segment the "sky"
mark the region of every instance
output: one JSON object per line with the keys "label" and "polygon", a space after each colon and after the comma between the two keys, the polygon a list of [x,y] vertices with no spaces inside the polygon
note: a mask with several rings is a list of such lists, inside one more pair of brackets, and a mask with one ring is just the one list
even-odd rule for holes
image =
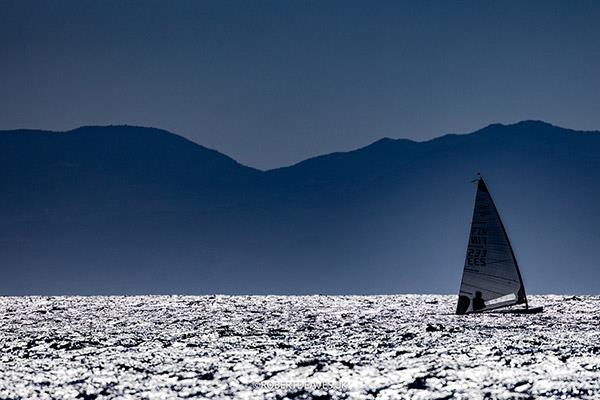
{"label": "sky", "polygon": [[0,129],[31,128],[66,131],[83,125],[128,124],[163,128],[220,151],[249,166],[265,169],[288,165],[314,155],[357,148],[384,137],[424,140],[443,134],[469,132],[494,122],[509,123],[527,119],[538,119],[569,128],[587,130],[600,129],[600,1],[414,1],[214,1],[0,1],[0,6]]}

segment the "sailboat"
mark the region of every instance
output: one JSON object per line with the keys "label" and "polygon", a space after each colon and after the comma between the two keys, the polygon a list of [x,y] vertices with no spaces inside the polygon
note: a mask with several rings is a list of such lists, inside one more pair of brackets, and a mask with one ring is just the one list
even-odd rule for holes
{"label": "sailboat", "polygon": [[543,307],[529,307],[522,276],[506,231],[483,177],[478,173],[476,199],[458,301],[456,314],[463,314],[489,311],[521,304],[525,304],[525,308],[504,310],[501,312],[520,313],[538,313],[543,311]]}

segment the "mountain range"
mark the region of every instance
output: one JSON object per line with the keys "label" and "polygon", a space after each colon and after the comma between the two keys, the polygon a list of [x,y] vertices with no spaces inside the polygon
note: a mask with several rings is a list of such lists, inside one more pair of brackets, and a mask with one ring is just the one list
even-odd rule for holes
{"label": "mountain range", "polygon": [[599,293],[600,273],[596,251],[600,244],[600,132],[579,132],[537,121],[525,121],[510,125],[494,124],[469,134],[450,134],[423,142],[385,138],[357,150],[314,157],[291,166],[265,171],[244,166],[227,156],[163,130],[128,126],[83,127],[66,132],[24,130],[0,131],[0,293],[7,295],[36,294],[339,294],[456,293],[462,272],[475,191],[472,181],[477,171],[484,175],[507,228],[528,290],[533,293]]}

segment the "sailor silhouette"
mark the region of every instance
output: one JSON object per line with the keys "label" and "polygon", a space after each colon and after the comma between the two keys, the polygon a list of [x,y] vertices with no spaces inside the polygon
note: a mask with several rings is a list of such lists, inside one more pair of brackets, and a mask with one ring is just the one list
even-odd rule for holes
{"label": "sailor silhouette", "polygon": [[479,290],[475,293],[475,297],[472,302],[473,310],[476,311],[480,310],[485,308],[485,303],[483,299],[482,298],[482,294]]}

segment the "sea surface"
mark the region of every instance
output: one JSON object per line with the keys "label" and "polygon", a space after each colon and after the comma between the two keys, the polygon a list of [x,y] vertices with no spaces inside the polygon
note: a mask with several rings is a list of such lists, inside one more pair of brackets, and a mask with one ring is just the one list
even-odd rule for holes
{"label": "sea surface", "polygon": [[361,399],[431,399],[600,398],[600,297],[582,296],[532,296],[530,303],[545,306],[545,312],[537,315],[485,314],[464,316],[453,315],[457,296],[434,295],[399,295],[393,296],[168,296],[100,297],[0,297],[0,399],[170,399],[174,398]]}

